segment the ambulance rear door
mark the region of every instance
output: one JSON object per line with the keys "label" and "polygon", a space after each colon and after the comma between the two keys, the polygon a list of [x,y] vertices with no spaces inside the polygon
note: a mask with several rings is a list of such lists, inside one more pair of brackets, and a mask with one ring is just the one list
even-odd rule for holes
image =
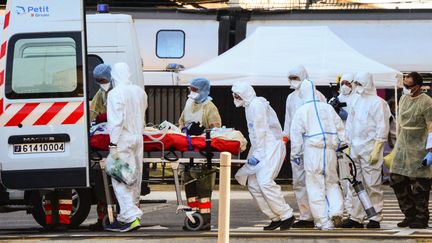
{"label": "ambulance rear door", "polygon": [[0,59],[0,159],[1,181],[7,188],[16,189],[60,188],[84,187],[89,186],[88,125],[87,117],[88,111],[86,80],[86,46],[84,0],[14,0],[7,2]]}

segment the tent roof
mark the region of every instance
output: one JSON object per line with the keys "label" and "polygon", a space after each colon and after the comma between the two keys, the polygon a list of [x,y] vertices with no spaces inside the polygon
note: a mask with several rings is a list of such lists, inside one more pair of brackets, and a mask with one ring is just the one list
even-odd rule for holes
{"label": "tent roof", "polygon": [[352,48],[325,26],[286,26],[274,27],[258,27],[254,33],[234,47],[221,55],[192,68],[180,72],[181,83],[186,83],[190,78],[203,77],[210,79],[213,85],[231,85],[236,81],[248,81],[255,85],[272,85],[279,86],[288,85],[287,74],[291,68],[301,64],[308,70],[310,79],[315,81],[317,85],[327,85],[335,82],[338,75],[347,72],[372,72],[377,87],[392,87],[402,79],[402,74],[398,71],[375,61],[363,55]]}

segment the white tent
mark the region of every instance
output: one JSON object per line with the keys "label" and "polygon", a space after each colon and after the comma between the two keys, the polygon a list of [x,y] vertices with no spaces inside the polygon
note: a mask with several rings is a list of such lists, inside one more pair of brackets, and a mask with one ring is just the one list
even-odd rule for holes
{"label": "white tent", "polygon": [[259,27],[253,34],[231,49],[221,55],[192,68],[180,72],[181,83],[185,83],[189,80],[196,77],[204,77],[209,79],[213,85],[231,85],[236,81],[248,81],[255,85],[272,85],[277,86],[288,85],[287,76],[288,70],[299,64],[304,65],[309,73],[310,79],[315,81],[317,85],[327,85],[331,82],[335,82],[337,76],[345,72],[357,72],[366,71],[372,73],[377,87],[385,88],[394,87],[402,78],[401,72],[377,62],[359,53],[344,42],[327,27],[323,26],[311,26],[305,27],[289,26],[276,27]]}

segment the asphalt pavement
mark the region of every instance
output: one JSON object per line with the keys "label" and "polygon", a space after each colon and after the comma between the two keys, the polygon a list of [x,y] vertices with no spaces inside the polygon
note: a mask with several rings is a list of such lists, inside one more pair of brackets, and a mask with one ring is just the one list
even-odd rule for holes
{"label": "asphalt pavement", "polygon": [[[166,199],[167,203],[153,204],[142,204],[141,207],[144,213],[142,220],[142,226],[138,231],[127,233],[97,232],[91,232],[87,229],[89,224],[96,222],[96,211],[94,206],[88,218],[79,229],[71,230],[61,233],[42,233],[39,226],[32,217],[24,212],[17,212],[0,214],[0,242],[13,240],[18,241],[45,241],[68,242],[72,240],[76,241],[113,242],[133,241],[158,242],[217,242],[217,211],[219,194],[217,190],[213,193],[213,207],[212,230],[207,232],[186,232],[181,229],[185,218],[183,214],[176,215],[176,204],[174,191],[171,185],[154,187],[152,192],[143,199],[150,200]],[[385,190],[384,217],[381,229],[374,230],[360,229],[338,229],[331,231],[321,231],[317,229],[293,229],[286,231],[263,231],[262,227],[268,224],[269,220],[259,211],[248,192],[237,187],[231,193],[231,215],[230,228],[231,242],[254,242],[259,241],[282,242],[331,242],[369,242],[373,241],[388,242],[432,242],[432,229],[414,230],[407,228],[399,228],[395,225],[403,219],[392,190],[387,186],[382,186]],[[285,198],[294,209],[297,218],[298,212],[293,193],[289,187],[284,187]]]}

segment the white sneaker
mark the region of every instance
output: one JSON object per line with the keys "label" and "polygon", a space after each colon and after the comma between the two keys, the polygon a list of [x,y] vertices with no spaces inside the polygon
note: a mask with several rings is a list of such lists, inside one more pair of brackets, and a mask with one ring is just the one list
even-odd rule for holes
{"label": "white sneaker", "polygon": [[326,231],[330,230],[334,230],[335,228],[332,221],[331,220],[327,220],[320,228],[322,230]]}

